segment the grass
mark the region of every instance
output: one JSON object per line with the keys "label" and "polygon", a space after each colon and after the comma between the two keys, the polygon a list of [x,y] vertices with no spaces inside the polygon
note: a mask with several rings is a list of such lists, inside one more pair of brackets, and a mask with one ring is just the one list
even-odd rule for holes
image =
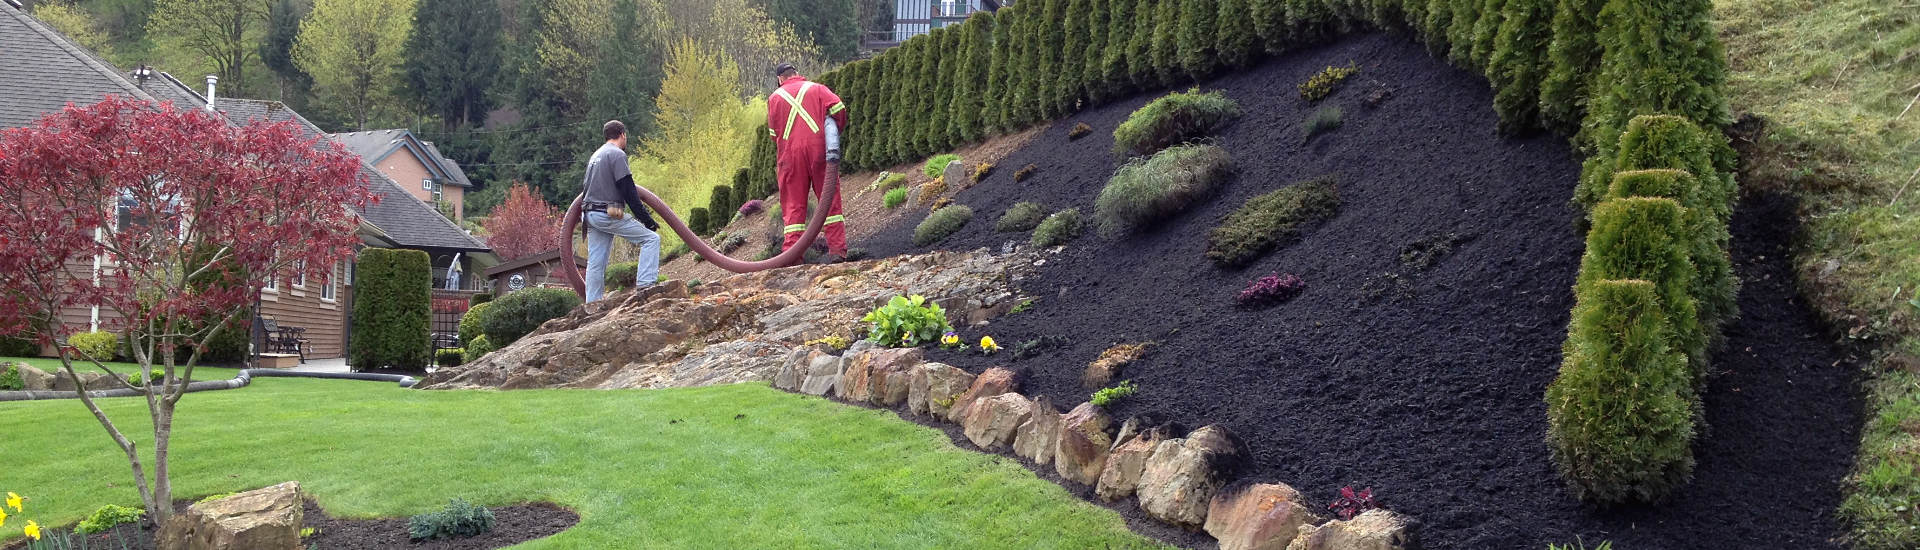
{"label": "grass", "polygon": [[1325,107],[1312,112],[1301,124],[1303,143],[1308,142],[1315,136],[1337,129],[1343,125],[1343,111],[1337,107]]}
{"label": "grass", "polygon": [[[942,434],[878,410],[850,407],[753,384],[666,390],[419,391],[365,382],[276,378],[257,380],[247,389],[195,394],[184,399],[175,432],[174,483],[178,498],[246,490],[295,479],[333,515],[356,518],[403,517],[439,509],[454,497],[491,507],[535,500],[559,503],[582,515],[577,527],[521,548],[956,548],[1019,545],[1058,548],[1139,548],[1159,546],[1129,532],[1118,514],[1084,502],[1005,457],[960,450]],[[58,527],[76,522],[103,504],[138,505],[121,455],[79,403],[62,400],[0,405],[0,432],[16,445],[0,446],[10,490],[30,499],[25,513],[12,515],[0,538],[17,539],[27,518]],[[143,402],[118,398],[107,402],[108,413],[128,424],[141,424]],[[128,433],[146,443],[144,428],[129,426]]]}
{"label": "grass", "polygon": [[1231,172],[1231,160],[1223,149],[1210,145],[1184,145],[1165,149],[1149,158],[1130,162],[1118,169],[1096,199],[1096,216],[1100,221],[1102,231],[1110,236],[1132,230],[1139,230],[1176,214],[1205,198]]}
{"label": "grass", "polygon": [[907,189],[902,187],[889,190],[883,197],[883,203],[886,208],[897,208],[906,202],[908,193]]}
{"label": "grass", "polygon": [[1061,211],[1050,215],[1041,222],[1035,229],[1029,243],[1036,248],[1046,248],[1064,244],[1080,236],[1083,230],[1083,226],[1079,210],[1075,208]]}
{"label": "grass", "polygon": [[950,163],[960,161],[961,157],[956,154],[948,153],[935,156],[926,161],[923,167],[923,172],[930,178],[939,178],[943,176],[946,168]]}
{"label": "grass", "polygon": [[1038,226],[1047,215],[1044,206],[1033,202],[1020,202],[1009,208],[996,223],[995,228],[996,232],[1022,232],[1031,230]]}
{"label": "grass", "polygon": [[[197,366],[192,375],[195,381],[229,379],[238,375],[239,368]],[[52,374],[61,374],[62,364],[58,358],[40,358],[2,357],[0,362],[16,362],[25,363]],[[123,376],[139,372],[139,368],[136,364],[128,362],[106,362],[105,365],[115,373]],[[91,363],[76,361],[72,364],[76,371],[83,373],[98,372],[105,372]],[[4,411],[4,407],[0,407],[0,411]],[[0,416],[4,416],[4,412],[0,412]]]}
{"label": "grass", "polygon": [[964,205],[953,205],[936,209],[914,229],[913,240],[915,246],[927,246],[943,240],[966,225],[973,216],[973,209]]}
{"label": "grass", "polygon": [[1153,101],[1135,111],[1114,130],[1115,152],[1130,155],[1146,155],[1190,139],[1205,136],[1241,115],[1239,105],[1220,91],[1201,93],[1196,89],[1186,92],[1169,94]]}
{"label": "grass", "polygon": [[1112,387],[1104,388],[1094,392],[1089,400],[1096,406],[1105,407],[1120,400],[1128,398],[1137,392],[1138,388],[1130,379]]}
{"label": "grass", "polygon": [[1323,176],[1254,197],[1230,215],[1209,234],[1209,245],[1205,255],[1221,268],[1242,266],[1260,258],[1278,246],[1296,238],[1305,226],[1331,217],[1337,212],[1340,202],[1333,176]]}
{"label": "grass", "polygon": [[1800,193],[1806,214],[1796,261],[1812,302],[1856,337],[1883,343],[1870,385],[1869,416],[1840,515],[1848,521],[1856,548],[1920,548],[1920,436],[1920,374],[1889,366],[1899,360],[1913,366],[1920,355],[1920,310],[1906,304],[1920,288],[1920,182],[1911,177],[1920,166],[1920,107],[1899,116],[1920,90],[1910,88],[1920,82],[1920,16],[1909,3],[1874,0],[1715,0],[1716,17],[1730,60],[1729,88],[1735,112],[1752,112],[1768,121],[1763,138],[1746,152],[1743,186],[1792,190]]}

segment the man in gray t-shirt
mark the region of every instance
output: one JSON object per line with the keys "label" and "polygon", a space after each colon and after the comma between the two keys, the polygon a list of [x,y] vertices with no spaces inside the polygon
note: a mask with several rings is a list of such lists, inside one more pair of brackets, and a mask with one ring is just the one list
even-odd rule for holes
{"label": "man in gray t-shirt", "polygon": [[627,133],[623,122],[608,121],[602,130],[607,142],[593,154],[585,172],[582,202],[583,228],[588,244],[588,265],[585,275],[586,301],[598,301],[604,293],[606,269],[614,238],[619,236],[640,247],[635,289],[653,285],[658,278],[660,238],[656,232],[658,226],[638,196],[625,152]]}

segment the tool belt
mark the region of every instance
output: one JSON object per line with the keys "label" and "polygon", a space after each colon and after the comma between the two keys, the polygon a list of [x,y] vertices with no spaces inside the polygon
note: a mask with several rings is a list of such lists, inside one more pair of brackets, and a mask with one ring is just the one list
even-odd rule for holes
{"label": "tool belt", "polygon": [[604,213],[611,219],[624,219],[624,212],[622,206],[618,204],[601,203],[587,202],[582,205],[582,212],[600,212]]}

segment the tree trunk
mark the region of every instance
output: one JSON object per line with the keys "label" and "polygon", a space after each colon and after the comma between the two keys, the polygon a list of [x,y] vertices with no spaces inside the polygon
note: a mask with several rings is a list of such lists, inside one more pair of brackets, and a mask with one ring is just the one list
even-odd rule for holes
{"label": "tree trunk", "polygon": [[[154,419],[155,478],[153,484],[152,499],[155,505],[150,508],[149,513],[155,525],[164,525],[173,514],[170,474],[170,438],[175,404],[168,399],[160,399]],[[156,385],[164,389],[166,383],[156,384],[150,381],[146,385],[151,393]]]}

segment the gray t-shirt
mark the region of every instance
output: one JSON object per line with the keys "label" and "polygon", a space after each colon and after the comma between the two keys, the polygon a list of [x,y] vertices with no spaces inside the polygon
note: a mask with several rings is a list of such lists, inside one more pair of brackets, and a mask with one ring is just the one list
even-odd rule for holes
{"label": "gray t-shirt", "polygon": [[586,168],[583,184],[586,202],[609,204],[623,204],[623,199],[615,183],[631,175],[628,158],[624,151],[608,142],[595,152]]}

